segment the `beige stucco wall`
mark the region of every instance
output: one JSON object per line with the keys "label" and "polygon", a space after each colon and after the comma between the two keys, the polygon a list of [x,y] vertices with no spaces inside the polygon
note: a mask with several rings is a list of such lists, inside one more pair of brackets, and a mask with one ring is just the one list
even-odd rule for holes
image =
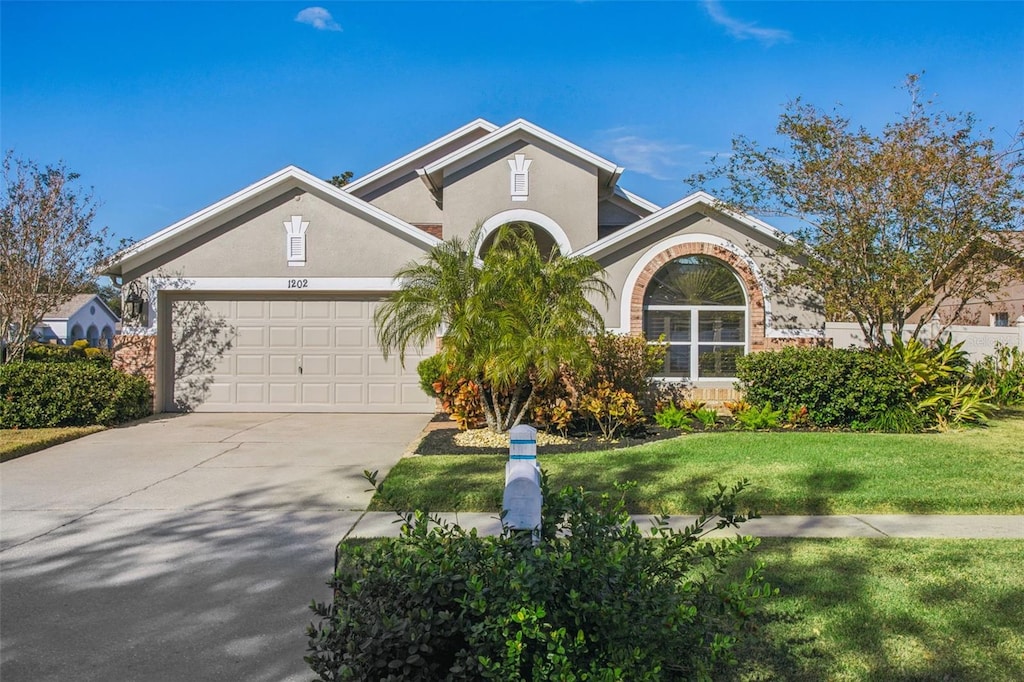
{"label": "beige stucco wall", "polygon": [[[125,282],[160,272],[191,277],[389,277],[403,265],[424,254],[424,248],[384,227],[376,225],[347,206],[335,204],[300,190],[290,190],[223,224],[162,257],[125,272]],[[289,266],[286,257],[286,233],[284,225],[294,215],[301,215],[309,224],[306,233],[306,265],[299,267]]]}
{"label": "beige stucco wall", "polygon": [[[464,166],[446,169],[443,192],[444,238],[457,235],[466,236],[479,224],[483,224],[488,218],[505,211],[523,209],[539,212],[556,222],[565,233],[574,251],[596,240],[598,193],[596,169],[551,146],[517,141]],[[508,163],[519,152],[533,162],[529,169],[529,196],[527,201],[512,201],[510,194],[510,171]]]}
{"label": "beige stucco wall", "polygon": [[365,194],[361,198],[389,213],[407,222],[418,224],[427,223],[442,223],[443,214],[427,187],[413,170],[374,191]]}
{"label": "beige stucco wall", "polygon": [[[717,214],[713,217],[693,212],[629,245],[598,259],[606,273],[606,279],[615,294],[607,308],[595,301],[604,313],[608,328],[623,328],[630,323],[621,317],[621,299],[628,300],[633,291],[625,291],[629,274],[650,249],[668,246],[678,235],[706,235],[719,238],[736,245],[758,266],[763,276],[773,268],[776,261],[771,238],[738,222]],[[767,300],[772,316],[770,330],[799,329],[820,329],[824,321],[823,315],[814,310],[816,295],[807,291],[773,292],[769,290]]]}

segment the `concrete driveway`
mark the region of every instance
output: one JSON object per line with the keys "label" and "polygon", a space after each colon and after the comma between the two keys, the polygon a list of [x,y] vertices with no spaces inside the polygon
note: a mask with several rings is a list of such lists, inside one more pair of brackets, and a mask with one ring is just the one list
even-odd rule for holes
{"label": "concrete driveway", "polygon": [[303,660],[311,599],[326,600],[334,545],[356,521],[369,500],[363,469],[389,470],[428,421],[425,415],[194,414],[160,417],[137,425],[105,431],[0,465],[0,677],[6,682],[50,680],[311,680]]}

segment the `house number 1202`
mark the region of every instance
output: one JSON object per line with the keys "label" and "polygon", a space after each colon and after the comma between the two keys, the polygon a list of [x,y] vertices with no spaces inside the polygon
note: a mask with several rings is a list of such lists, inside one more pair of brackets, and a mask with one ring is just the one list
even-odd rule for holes
{"label": "house number 1202", "polygon": [[303,289],[308,288],[309,284],[308,279],[287,279],[287,289]]}

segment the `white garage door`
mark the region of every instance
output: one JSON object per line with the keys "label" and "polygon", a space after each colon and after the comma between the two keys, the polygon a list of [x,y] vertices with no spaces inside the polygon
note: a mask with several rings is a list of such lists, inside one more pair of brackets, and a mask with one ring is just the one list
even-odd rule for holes
{"label": "white garage door", "polygon": [[[377,302],[368,300],[307,297],[296,299],[219,298],[211,296],[196,300],[172,302],[172,328],[175,340],[174,401],[181,407],[203,411],[283,411],[432,413],[435,403],[420,390],[416,367],[425,354],[407,353],[404,369],[394,355],[385,361],[376,344],[372,318]],[[230,341],[230,348],[222,349],[224,339]]]}

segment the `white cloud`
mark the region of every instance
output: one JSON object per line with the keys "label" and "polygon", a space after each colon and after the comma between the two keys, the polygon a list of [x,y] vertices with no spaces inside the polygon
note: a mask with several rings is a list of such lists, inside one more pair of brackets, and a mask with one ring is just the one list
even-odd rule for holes
{"label": "white cloud", "polygon": [[319,30],[332,31],[341,31],[342,29],[339,24],[335,21],[329,11],[321,7],[309,7],[300,11],[295,18],[296,22],[308,24]]}
{"label": "white cloud", "polygon": [[692,145],[683,144],[670,141],[647,138],[637,134],[626,128],[617,128],[603,132],[599,145],[610,159],[623,166],[628,170],[660,180],[679,180],[685,174],[684,170],[685,162],[681,155],[691,149]]}
{"label": "white cloud", "polygon": [[725,28],[728,33],[739,40],[755,39],[767,46],[773,45],[779,42],[788,42],[793,38],[788,30],[769,28],[762,28],[753,23],[746,22],[733,18],[726,13],[719,0],[703,0],[703,6],[712,20]]}

